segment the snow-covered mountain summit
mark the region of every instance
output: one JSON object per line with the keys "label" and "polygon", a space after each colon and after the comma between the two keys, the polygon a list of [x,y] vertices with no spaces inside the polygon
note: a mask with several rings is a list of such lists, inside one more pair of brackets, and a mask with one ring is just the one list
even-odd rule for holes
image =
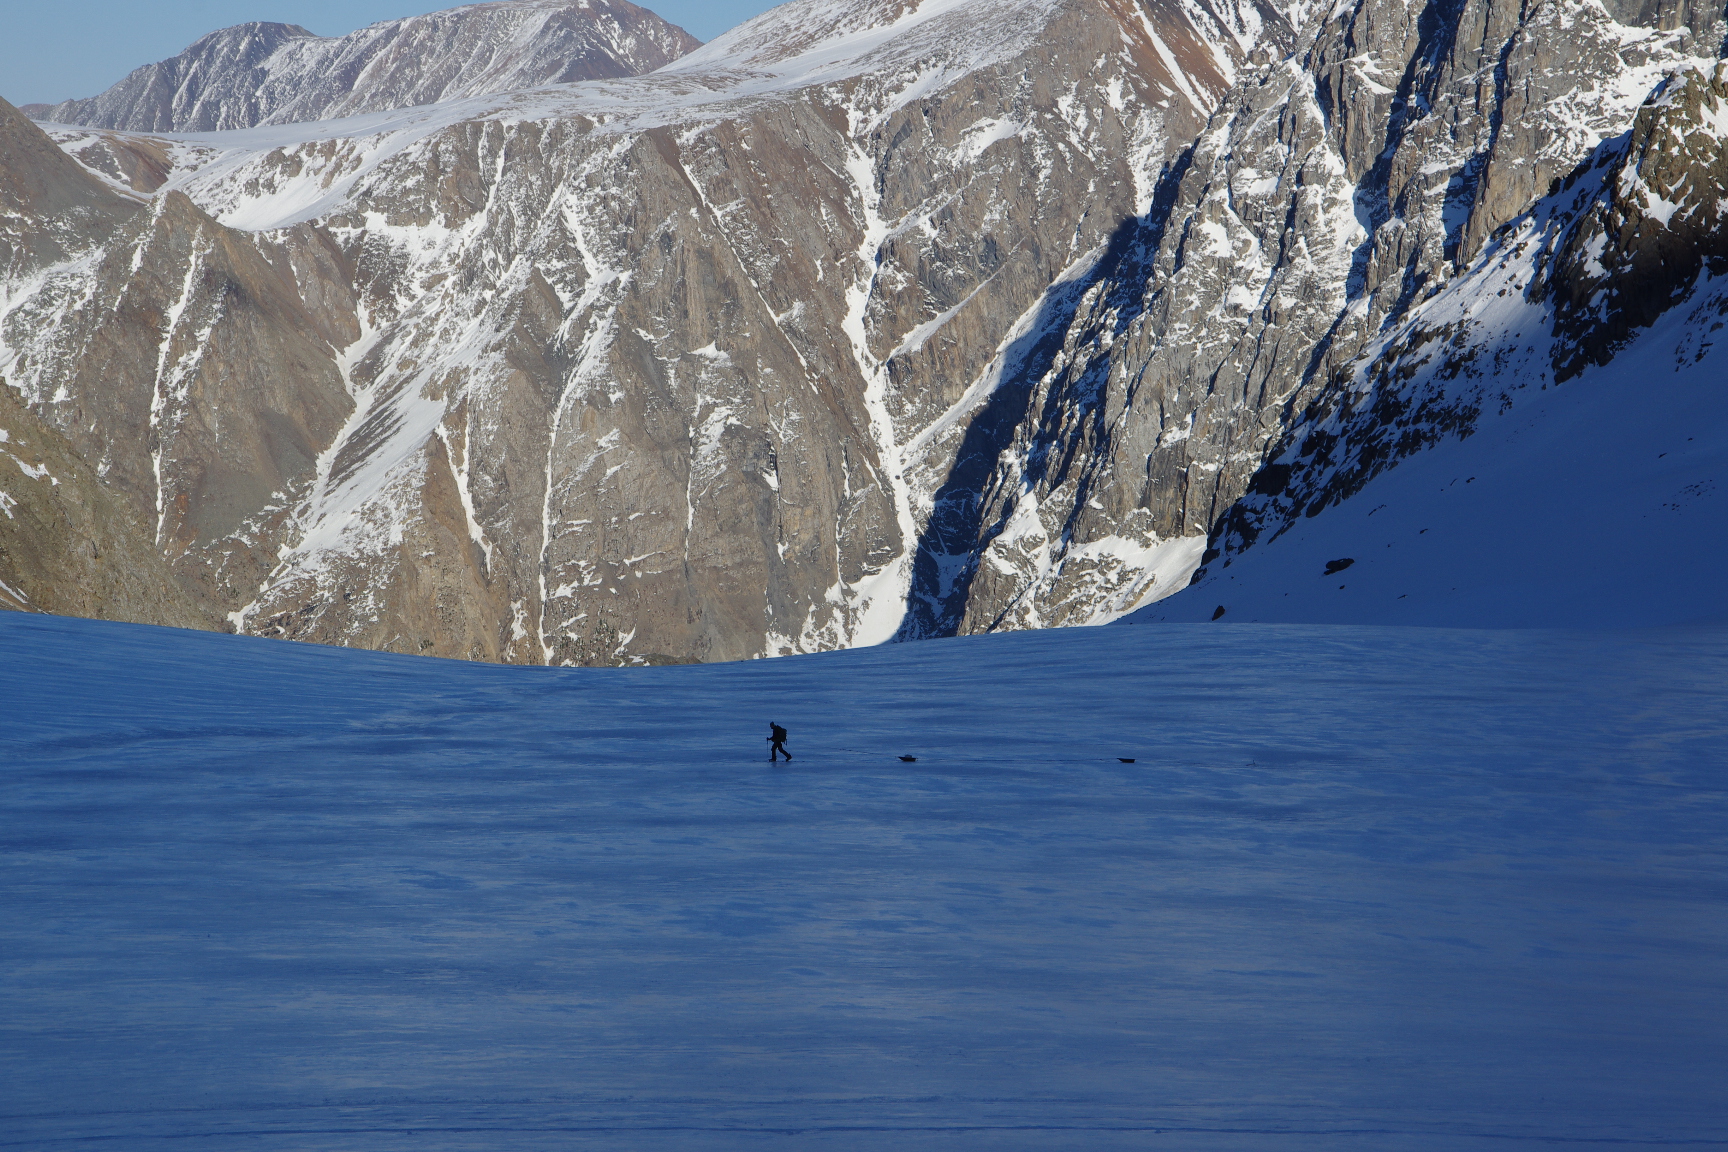
{"label": "snow-covered mountain summit", "polygon": [[[791,0],[734,28],[667,68],[676,73],[728,68],[813,77],[871,72],[889,75],[894,67],[910,67],[924,74],[925,88],[943,66],[960,62],[974,68],[1006,49],[1016,51],[1041,34],[1066,5],[1062,0],[798,0]],[[1212,72],[1229,80],[1242,56],[1252,49],[1265,20],[1253,4],[1190,5],[1177,8],[1178,20],[1129,19],[1143,35],[1170,37],[1178,49],[1170,54],[1186,74]]]}
{"label": "snow-covered mountain summit", "polygon": [[497,0],[367,26],[343,37],[319,37],[296,25],[251,22],[209,33],[172,59],[140,68],[103,94],[54,106],[36,117],[47,121],[140,132],[205,132],[336,118],[557,83],[637,75],[654,70],[697,47],[699,40],[647,10],[624,0]]}
{"label": "snow-covered mountain summit", "polygon": [[[917,99],[968,73],[1024,54],[1078,6],[1064,0],[792,0],[743,23],[662,70],[662,75],[723,75],[733,72],[764,74],[787,86],[866,78],[879,87],[895,91],[901,104]],[[1142,64],[1161,84],[1165,95],[1209,111],[1269,28],[1276,44],[1291,27],[1286,17],[1259,0],[1234,0],[1221,4],[1182,3],[1155,10],[1134,6],[1117,12],[1124,43],[1148,52]]]}

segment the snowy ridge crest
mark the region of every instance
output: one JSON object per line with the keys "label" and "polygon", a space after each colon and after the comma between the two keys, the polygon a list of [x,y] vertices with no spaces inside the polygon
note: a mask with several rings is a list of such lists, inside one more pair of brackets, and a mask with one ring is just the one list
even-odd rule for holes
{"label": "snowy ridge crest", "polygon": [[139,132],[209,132],[330,119],[553,84],[645,74],[698,46],[694,37],[627,0],[498,0],[372,25],[339,38],[318,37],[297,25],[247,23],[206,35],[174,59],[143,67],[103,94],[54,106],[38,117],[46,121]]}

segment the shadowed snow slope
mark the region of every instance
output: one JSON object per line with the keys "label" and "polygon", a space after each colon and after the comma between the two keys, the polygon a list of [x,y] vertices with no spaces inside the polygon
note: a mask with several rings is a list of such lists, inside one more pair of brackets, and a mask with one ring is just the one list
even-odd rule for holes
{"label": "shadowed snow slope", "polygon": [[[23,614],[0,615],[5,880],[0,932],[0,1146],[186,1148],[188,1136],[266,1149],[581,1148],[1014,1149],[1458,1149],[1716,1141],[1728,1064],[1724,892],[1728,632],[1564,633],[1225,626],[1058,630],[694,668],[552,670],[480,665]],[[763,760],[769,719],[789,727],[795,762],[772,768]]]}

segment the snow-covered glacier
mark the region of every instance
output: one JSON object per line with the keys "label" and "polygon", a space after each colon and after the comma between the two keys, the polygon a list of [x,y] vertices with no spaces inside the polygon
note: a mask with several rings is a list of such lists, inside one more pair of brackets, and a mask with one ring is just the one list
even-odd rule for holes
{"label": "snow-covered glacier", "polygon": [[[1210,625],[1053,630],[689,668],[559,669],[507,667],[7,612],[0,633],[0,1146],[36,1149],[990,1149],[1424,1150],[1720,1144],[1727,1081],[1728,630],[1494,631]],[[768,721],[790,728],[791,764],[766,763]]]}

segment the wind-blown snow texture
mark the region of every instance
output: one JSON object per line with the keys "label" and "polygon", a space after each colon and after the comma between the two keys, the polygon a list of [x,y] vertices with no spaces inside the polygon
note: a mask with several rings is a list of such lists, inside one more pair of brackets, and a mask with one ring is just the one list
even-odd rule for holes
{"label": "wind-blown snow texture", "polygon": [[[0,935],[0,1146],[343,1148],[1441,1149],[1723,1143],[1721,1088],[1728,1080],[1725,884],[1728,632],[1566,633],[1204,626],[1016,633],[734,665],[632,670],[507,668],[20,614],[0,615],[5,870]],[[764,760],[768,719],[790,727],[795,762],[772,769]]]}
{"label": "wind-blown snow texture", "polygon": [[[165,138],[54,128],[126,224],[78,229],[66,251],[0,274],[0,371],[34,413],[86,451],[154,532],[175,574],[216,618],[255,634],[518,663],[631,664],[719,660],[873,644],[887,637],[954,630],[936,536],[966,536],[964,488],[999,455],[978,427],[1012,420],[1022,362],[1052,334],[1048,289],[1067,301],[1242,69],[1291,37],[1285,18],[1254,0],[1143,6],[1110,0],[796,0],[655,72],[321,121]],[[1091,542],[1101,597],[1084,619],[1101,623],[1142,601],[1141,567],[1186,575],[1201,548],[1136,526]],[[290,361],[264,340],[295,343],[302,365],[242,389],[227,379]],[[285,429],[218,461],[233,428]],[[267,292],[293,296],[256,325],[238,307]],[[17,147],[41,153],[49,138],[13,117]],[[57,610],[55,588],[23,588],[37,606]],[[46,203],[30,225],[39,232],[66,214]],[[82,350],[113,344],[110,363]]]}

